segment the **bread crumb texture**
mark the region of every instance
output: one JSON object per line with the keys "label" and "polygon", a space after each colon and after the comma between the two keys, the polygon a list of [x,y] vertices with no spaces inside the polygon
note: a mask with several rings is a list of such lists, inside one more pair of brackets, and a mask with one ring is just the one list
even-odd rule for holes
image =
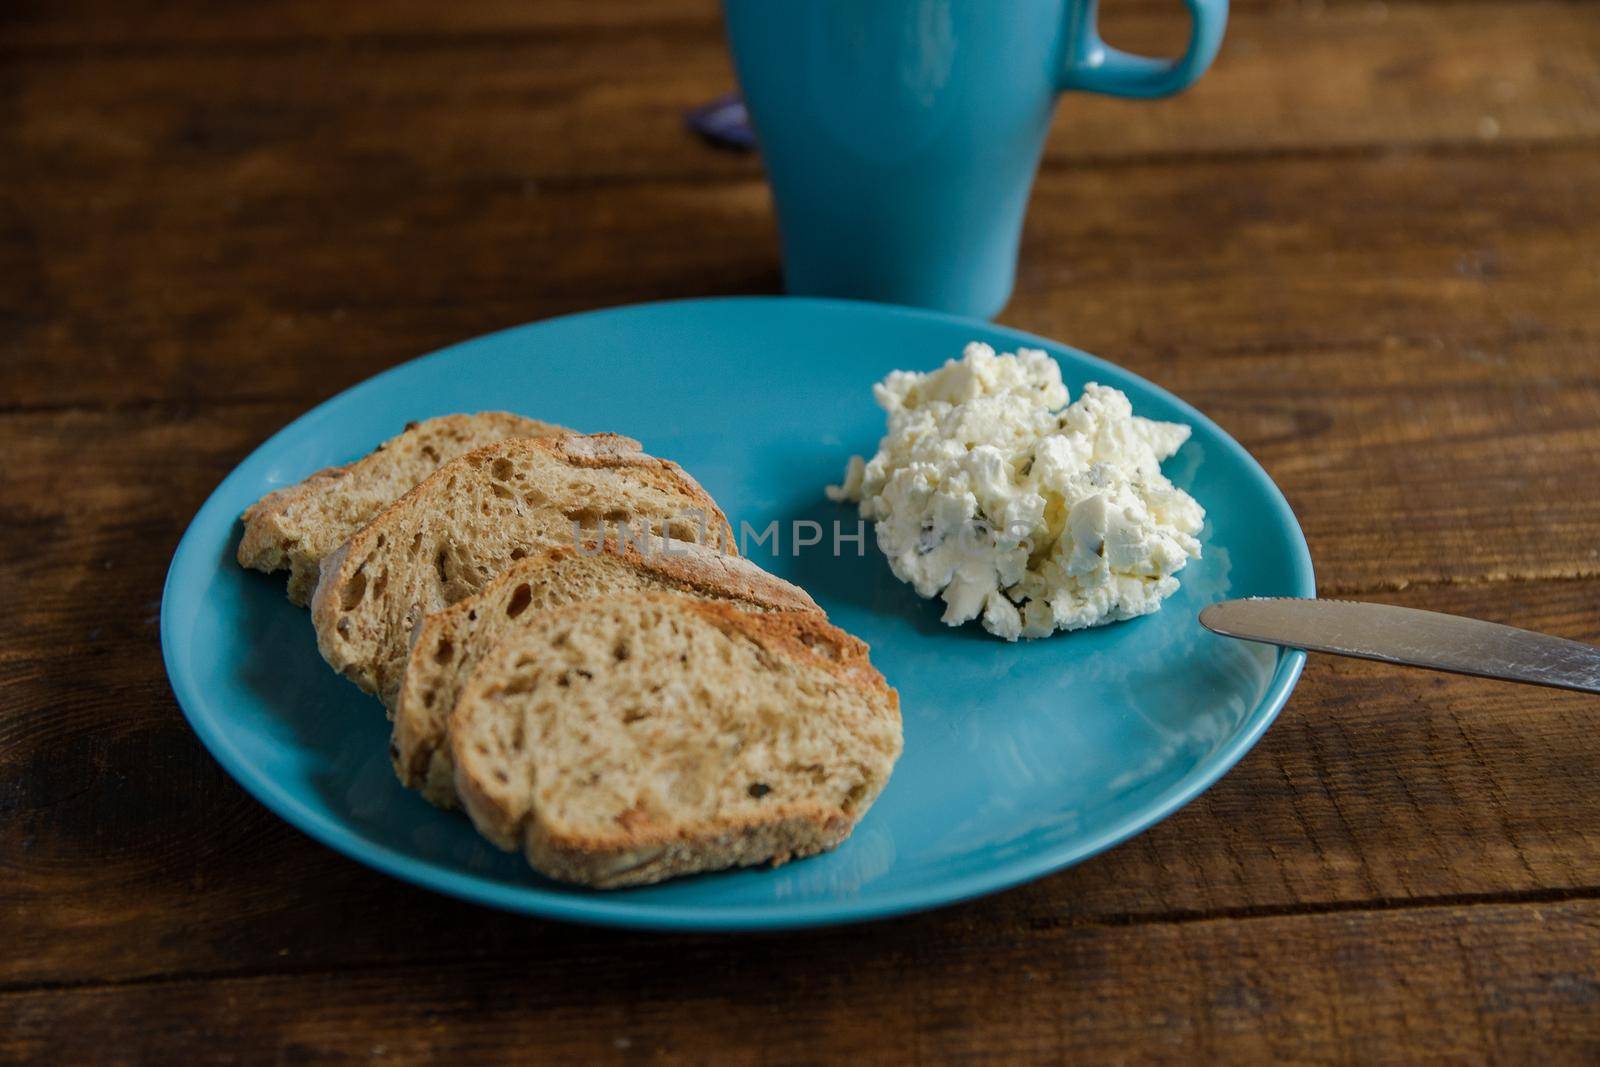
{"label": "bread crumb texture", "polygon": [[670,592],[592,600],[550,612],[494,648],[481,662],[455,708],[451,724],[456,786],[477,827],[503,847],[522,847],[533,867],[554,878],[602,887],[642,884],[697,871],[786,860],[831,848],[847,835],[882,790],[902,747],[898,696],[869,663],[865,645],[811,613],[755,613]]}

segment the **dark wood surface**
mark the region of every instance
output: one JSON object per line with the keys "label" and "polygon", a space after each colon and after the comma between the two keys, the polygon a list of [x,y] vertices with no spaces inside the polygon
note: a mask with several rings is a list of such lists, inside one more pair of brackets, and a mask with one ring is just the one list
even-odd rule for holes
{"label": "dark wood surface", "polygon": [[[994,898],[869,927],[765,937],[658,936],[562,926],[481,910],[393,882],[308,841],[242,794],[187,731],[159,663],[160,582],[181,530],[216,482],[269,433],[332,392],[443,343],[556,313],[644,299],[777,289],[776,234],[756,158],[710,149],[683,133],[681,112],[732,85],[714,4],[693,0],[198,4],[16,0],[0,9],[0,1061],[15,1062],[985,1062],[1600,1062],[1600,705],[1581,696],[1314,657],[1283,718],[1232,774],[1176,816],[1101,858]],[[1248,3],[1238,3],[1217,68],[1189,95],[1155,105],[1071,97],[1062,107],[1030,213],[1016,297],[1000,320],[1105,354],[1195,401],[1253,451],[1283,487],[1306,528],[1324,592],[1472,614],[1600,642],[1600,4],[1547,2]],[[1128,47],[1171,48],[1184,34],[1176,0],[1130,0],[1105,12],[1108,35]]]}

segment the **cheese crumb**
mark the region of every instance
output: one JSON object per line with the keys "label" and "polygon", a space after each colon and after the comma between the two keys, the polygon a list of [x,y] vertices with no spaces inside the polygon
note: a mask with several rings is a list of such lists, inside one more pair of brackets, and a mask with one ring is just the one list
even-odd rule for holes
{"label": "cheese crumb", "polygon": [[1202,554],[1198,537],[1206,515],[1200,504],[1161,474],[1160,465],[1190,437],[1190,427],[1135,416],[1125,393],[1091,382],[1071,404],[1056,361],[1040,349],[1001,354],[976,341],[937,372],[895,372],[873,388],[876,401],[888,414],[888,431],[871,460],[851,456],[841,485],[827,487],[830,499],[857,501],[894,573],[926,598],[943,597],[943,621],[952,627],[979,618],[987,631],[1009,640],[1089,627],[1152,613],[1180,587],[1175,573]]}

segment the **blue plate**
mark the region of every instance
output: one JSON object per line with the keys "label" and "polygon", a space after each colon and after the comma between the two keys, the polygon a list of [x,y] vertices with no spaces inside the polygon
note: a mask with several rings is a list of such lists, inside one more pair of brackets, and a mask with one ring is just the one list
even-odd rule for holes
{"label": "blue plate", "polygon": [[[469,341],[392,369],[322,404],[271,438],[225,479],[198,513],[178,548],[166,583],[161,618],[165,662],[179,701],[202,742],[245,788],[294,826],[363,863],[433,889],[486,904],[560,919],[674,929],[767,929],[861,920],[929,908],[1014,885],[1084,859],[1133,835],[1184,805],[1231,767],[1270,725],[1298,678],[1305,656],[1212,636],[1196,623],[1198,609],[1225,596],[1314,594],[1308,547],[1283,496],[1249,455],[1205,416],[1172,395],[1115,366],[1053,342],[978,321],[866,303],[758,298],[679,302],[614,309],[529,325]],[[906,748],[889,786],[849,841],[832,854],[783,866],[702,876],[648,888],[600,893],[553,884],[480,839],[460,815],[436,810],[397,784],[386,754],[388,727],[380,707],[323,665],[305,612],[286,602],[282,577],[242,571],[233,560],[240,511],[267,491],[363,453],[412,418],[495,407],[586,429],[622,431],[687,467],[719,501],[734,523],[760,532],[777,519],[781,543],[745,544],[752,559],[809,590],[837,624],[870,642],[874,661],[902,696]],[[1005,350],[1032,344],[1055,355],[1072,390],[1093,379],[1126,390],[1140,414],[1191,424],[1195,434],[1165,469],[1208,509],[1203,558],[1182,572],[1182,589],[1153,617],[1011,646],[970,627],[951,631],[938,622],[939,609],[894,579],[867,532],[863,554],[849,541],[832,553],[833,523],[855,532],[856,510],[824,499],[851,453],[872,453],[884,425],[869,388],[893,368],[934,368],[975,338]],[[821,545],[796,550],[792,533],[806,520],[829,532]]]}

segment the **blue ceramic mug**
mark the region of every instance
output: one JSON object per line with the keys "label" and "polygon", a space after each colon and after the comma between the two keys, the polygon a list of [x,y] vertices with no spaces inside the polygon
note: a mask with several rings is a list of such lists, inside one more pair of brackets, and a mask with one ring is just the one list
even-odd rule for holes
{"label": "blue ceramic mug", "polygon": [[786,287],[792,293],[863,298],[991,317],[1010,297],[1025,206],[1059,91],[1073,89],[1141,99],[1173,94],[1193,83],[1211,64],[1224,34],[1228,0],[1185,0],[1194,24],[1186,55],[1170,62],[1131,55],[1106,46],[1097,32],[1096,0],[725,0],[726,25],[739,80],[764,159],[780,223]]}

